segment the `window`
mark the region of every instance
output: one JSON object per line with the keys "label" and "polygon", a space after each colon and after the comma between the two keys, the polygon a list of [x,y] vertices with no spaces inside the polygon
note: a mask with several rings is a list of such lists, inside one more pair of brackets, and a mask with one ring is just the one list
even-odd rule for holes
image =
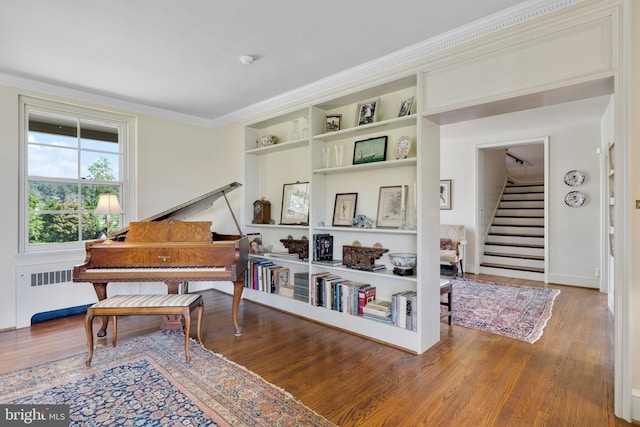
{"label": "window", "polygon": [[[109,193],[117,195],[126,213],[127,152],[130,118],[96,110],[25,97],[21,99],[21,108],[23,125],[22,140],[23,180],[21,192],[21,252],[78,247],[82,241],[100,238],[106,231],[106,217],[92,215],[100,194]],[[111,220],[111,231],[120,229],[124,216],[113,216]]]}

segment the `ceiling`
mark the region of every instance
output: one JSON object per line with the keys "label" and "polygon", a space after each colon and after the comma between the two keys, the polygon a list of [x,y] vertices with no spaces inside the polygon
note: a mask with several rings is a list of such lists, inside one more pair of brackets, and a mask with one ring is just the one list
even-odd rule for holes
{"label": "ceiling", "polygon": [[[45,0],[2,0],[0,7],[0,73],[202,119],[214,121],[239,110],[347,71],[403,49],[469,25],[480,19],[534,2],[534,0],[409,0],[398,2],[383,0],[335,0],[308,2],[289,0],[214,1],[210,0],[113,0],[109,1]],[[256,60],[250,65],[243,65],[239,59],[242,55],[252,55]]]}

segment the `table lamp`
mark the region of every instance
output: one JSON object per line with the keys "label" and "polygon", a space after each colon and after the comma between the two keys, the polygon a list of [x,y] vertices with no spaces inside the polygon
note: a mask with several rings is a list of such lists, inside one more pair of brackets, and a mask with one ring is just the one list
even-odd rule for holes
{"label": "table lamp", "polygon": [[111,215],[120,215],[125,214],[121,207],[118,200],[117,195],[106,193],[107,194],[100,194],[97,206],[94,212],[94,215],[106,215],[107,234],[107,239],[103,242],[106,244],[111,244],[112,240],[110,239],[111,229]]}

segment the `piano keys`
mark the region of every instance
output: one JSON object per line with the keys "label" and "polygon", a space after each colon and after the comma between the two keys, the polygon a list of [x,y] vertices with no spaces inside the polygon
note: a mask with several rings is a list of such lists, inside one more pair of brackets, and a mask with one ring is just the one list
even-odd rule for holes
{"label": "piano keys", "polygon": [[[236,336],[242,333],[237,318],[239,305],[244,287],[244,277],[247,266],[248,240],[242,233],[233,212],[231,212],[240,235],[223,235],[211,231],[211,221],[190,222],[181,220],[212,205],[217,198],[224,197],[231,209],[225,193],[241,186],[237,183],[233,183],[139,222],[134,222],[115,233],[109,245],[102,240],[86,242],[86,262],[74,267],[73,282],[91,282],[99,301],[107,297],[107,284],[111,282],[166,282],[168,293],[177,293],[182,286],[182,292],[188,292],[188,282],[193,281],[230,281],[234,283],[232,318]],[[163,328],[182,328],[179,319],[165,320]],[[105,337],[108,318],[104,317],[98,336]]]}

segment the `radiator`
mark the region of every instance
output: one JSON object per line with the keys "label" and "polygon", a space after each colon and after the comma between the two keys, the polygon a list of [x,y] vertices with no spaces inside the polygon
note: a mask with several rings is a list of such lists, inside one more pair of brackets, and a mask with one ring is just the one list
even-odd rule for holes
{"label": "radiator", "polygon": [[[72,283],[73,263],[52,263],[16,267],[16,282],[17,286],[16,299],[16,328],[31,327],[33,316],[39,314],[97,303],[97,297],[91,283]],[[118,283],[110,283],[107,288],[107,296],[133,294],[162,294],[167,292],[167,286],[161,282],[120,282]],[[223,282],[194,282],[189,285],[190,292],[211,288],[213,284],[218,284]]]}
{"label": "radiator", "polygon": [[16,328],[29,327],[32,323],[32,317],[37,314],[91,304],[98,301],[92,285],[88,283],[72,283],[73,264],[56,263],[54,264],[42,264],[16,267],[16,324]]}

